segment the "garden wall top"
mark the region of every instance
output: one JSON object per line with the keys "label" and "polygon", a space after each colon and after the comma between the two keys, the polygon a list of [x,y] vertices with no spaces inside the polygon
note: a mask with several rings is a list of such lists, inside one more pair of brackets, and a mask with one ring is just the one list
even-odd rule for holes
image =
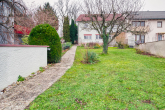
{"label": "garden wall top", "polygon": [[42,45],[19,45],[7,44],[0,44],[0,47],[48,47],[50,46]]}

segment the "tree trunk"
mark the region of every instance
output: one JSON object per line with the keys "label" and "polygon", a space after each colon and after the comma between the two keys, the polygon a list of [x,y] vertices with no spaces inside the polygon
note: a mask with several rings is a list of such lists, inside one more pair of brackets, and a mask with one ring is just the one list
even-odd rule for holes
{"label": "tree trunk", "polygon": [[103,36],[103,53],[106,54],[108,53],[108,36],[104,35]]}

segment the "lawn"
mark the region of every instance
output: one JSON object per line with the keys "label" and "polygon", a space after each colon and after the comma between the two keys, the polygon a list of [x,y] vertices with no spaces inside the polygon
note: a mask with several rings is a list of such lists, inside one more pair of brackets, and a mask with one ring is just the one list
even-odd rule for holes
{"label": "lawn", "polygon": [[82,64],[81,62],[83,55],[85,51],[82,47],[78,47],[76,52],[76,56],[75,61],[72,67],[67,71],[63,77],[54,84],[47,90],[36,98],[30,105],[29,109],[39,109],[37,110],[45,109],[49,110],[64,109],[68,109],[73,110],[77,109],[92,110],[105,110],[112,109],[135,110],[153,110],[160,109],[165,110],[165,59],[161,58],[150,57],[148,56],[136,54],[134,49],[125,49],[109,48],[108,55],[101,55],[102,49],[90,49],[90,51],[93,51],[99,54],[99,60],[101,61],[96,64]]}

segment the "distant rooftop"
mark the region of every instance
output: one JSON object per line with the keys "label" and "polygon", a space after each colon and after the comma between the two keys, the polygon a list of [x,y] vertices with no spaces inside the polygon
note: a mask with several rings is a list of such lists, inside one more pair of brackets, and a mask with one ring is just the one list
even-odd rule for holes
{"label": "distant rooftop", "polygon": [[138,13],[137,11],[135,18],[133,19],[138,20],[136,19],[143,20],[165,20],[165,11],[139,11]]}

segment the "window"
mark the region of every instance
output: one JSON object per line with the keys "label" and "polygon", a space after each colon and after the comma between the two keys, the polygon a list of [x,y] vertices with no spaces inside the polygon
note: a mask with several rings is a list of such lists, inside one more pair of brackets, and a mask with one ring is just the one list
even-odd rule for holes
{"label": "window", "polygon": [[162,28],[162,21],[158,21],[157,23],[157,27],[160,28]]}
{"label": "window", "polygon": [[84,28],[87,28],[88,27],[88,23],[85,23],[84,26]]}
{"label": "window", "polygon": [[140,26],[145,27],[145,21],[132,21],[132,26],[136,27],[134,26]]}
{"label": "window", "polygon": [[91,34],[87,35],[89,34],[85,34],[84,37],[84,39],[92,39],[92,35]]}
{"label": "window", "polygon": [[145,43],[145,35],[135,35],[135,40],[139,43]]}
{"label": "window", "polygon": [[102,39],[102,37],[100,35],[96,34],[96,39]]}
{"label": "window", "polygon": [[110,41],[112,38],[112,36],[110,34],[109,37]]}
{"label": "window", "polygon": [[162,34],[158,34],[158,41],[161,41],[162,39]]}

